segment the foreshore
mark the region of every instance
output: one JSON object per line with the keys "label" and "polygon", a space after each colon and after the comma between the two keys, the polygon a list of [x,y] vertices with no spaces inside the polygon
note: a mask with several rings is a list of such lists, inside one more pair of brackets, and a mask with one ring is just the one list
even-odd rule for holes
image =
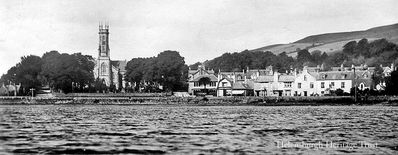
{"label": "foreshore", "polygon": [[4,96],[0,97],[0,105],[39,104],[53,105],[58,104],[79,104],[102,105],[114,104],[119,105],[228,105],[242,105],[265,106],[313,106],[328,105],[332,106],[347,105],[375,105],[398,106],[398,96],[371,96],[358,98],[356,103],[354,97],[348,96],[320,96],[300,97],[296,96],[292,97],[284,96],[280,97],[275,96],[259,97],[251,96],[243,97],[245,96],[235,97],[183,97],[165,96],[161,95],[155,96],[144,95],[138,96],[118,96],[113,95],[111,96],[63,96],[47,98],[38,97],[16,96]]}

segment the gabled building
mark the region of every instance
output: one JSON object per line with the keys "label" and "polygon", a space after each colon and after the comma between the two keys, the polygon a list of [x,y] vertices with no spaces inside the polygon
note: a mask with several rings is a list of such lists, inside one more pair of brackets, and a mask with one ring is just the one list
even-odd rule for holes
{"label": "gabled building", "polygon": [[188,93],[191,95],[216,95],[217,85],[218,79],[214,72],[214,70],[206,70],[205,66],[204,65],[200,65],[197,70],[189,70],[188,81]]}
{"label": "gabled building", "polygon": [[350,89],[352,88],[353,84],[354,77],[354,73],[350,71],[329,71],[325,72],[319,72],[316,76],[316,95],[321,95],[330,94],[330,91],[334,91],[338,89],[340,89],[347,93],[350,93]]}
{"label": "gabled building", "polygon": [[94,77],[97,79],[103,80],[104,83],[108,86],[114,85],[117,89],[125,88],[126,84],[124,78],[126,70],[125,69],[127,62],[126,60],[122,61],[112,61],[110,58],[109,37],[109,25],[99,25],[99,40],[98,57],[95,62],[94,73]]}
{"label": "gabled building", "polygon": [[293,84],[295,80],[295,74],[288,74],[275,72],[271,75],[265,75],[257,77],[254,81],[254,90],[255,96],[291,96],[292,94],[293,88]]}
{"label": "gabled building", "polygon": [[259,76],[255,79],[254,80],[254,95],[257,96],[269,96],[273,95],[273,91],[274,81],[276,81],[275,77],[272,75],[261,75],[263,76]]}
{"label": "gabled building", "polygon": [[253,82],[247,78],[247,75],[244,70],[241,72],[219,72],[218,75],[217,92],[217,96],[243,96],[252,95],[253,93]]}
{"label": "gabled building", "polygon": [[296,96],[309,96],[314,95],[317,93],[316,86],[316,78],[318,73],[316,72],[308,72],[307,67],[305,66],[302,72],[298,73],[296,77],[293,85],[294,93],[293,95]]}

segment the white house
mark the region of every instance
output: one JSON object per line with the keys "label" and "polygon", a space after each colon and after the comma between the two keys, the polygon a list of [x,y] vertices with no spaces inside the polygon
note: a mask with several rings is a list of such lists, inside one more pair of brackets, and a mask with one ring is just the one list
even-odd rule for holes
{"label": "white house", "polygon": [[307,67],[304,67],[303,71],[296,76],[293,86],[294,94],[294,96],[307,96],[314,95],[317,93],[316,78],[318,73],[314,72],[308,72]]}
{"label": "white house", "polygon": [[347,93],[350,93],[350,89],[351,89],[353,85],[352,84],[354,77],[354,76],[353,72],[341,71],[328,71],[326,72],[321,72],[317,73],[316,90],[318,95],[322,95],[329,94],[331,90],[334,91],[338,89],[340,89]]}
{"label": "white house", "polygon": [[233,81],[231,79],[227,78],[223,78],[219,80],[217,84],[217,96],[231,96],[232,94],[232,85]]}

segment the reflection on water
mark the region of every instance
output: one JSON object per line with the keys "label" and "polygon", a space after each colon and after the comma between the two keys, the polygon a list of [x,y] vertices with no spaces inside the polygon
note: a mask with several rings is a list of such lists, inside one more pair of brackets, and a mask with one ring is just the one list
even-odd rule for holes
{"label": "reflection on water", "polygon": [[[313,154],[326,153],[338,154],[345,153],[367,153],[398,154],[398,107],[366,106],[368,107],[353,106],[331,107],[327,106],[315,107],[265,107],[243,106],[131,106],[105,105],[22,105],[0,105],[1,120],[0,129],[0,153],[49,153],[53,154],[72,153],[96,153],[161,154],[180,154],[239,153],[247,154],[270,153],[309,153]],[[330,142],[339,147],[302,147],[306,144],[329,144]],[[372,144],[364,148],[363,144]]]}

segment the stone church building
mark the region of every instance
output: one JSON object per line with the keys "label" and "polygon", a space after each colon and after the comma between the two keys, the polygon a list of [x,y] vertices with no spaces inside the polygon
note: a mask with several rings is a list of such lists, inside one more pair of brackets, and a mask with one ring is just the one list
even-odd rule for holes
{"label": "stone church building", "polygon": [[99,26],[99,42],[98,57],[95,62],[94,73],[95,80],[96,79],[103,79],[106,85],[109,86],[113,85],[117,88],[115,89],[120,89],[125,88],[126,84],[124,78],[126,70],[125,69],[127,62],[126,60],[118,61],[120,60],[111,60],[110,58],[109,37],[109,25],[105,25],[101,24]]}

